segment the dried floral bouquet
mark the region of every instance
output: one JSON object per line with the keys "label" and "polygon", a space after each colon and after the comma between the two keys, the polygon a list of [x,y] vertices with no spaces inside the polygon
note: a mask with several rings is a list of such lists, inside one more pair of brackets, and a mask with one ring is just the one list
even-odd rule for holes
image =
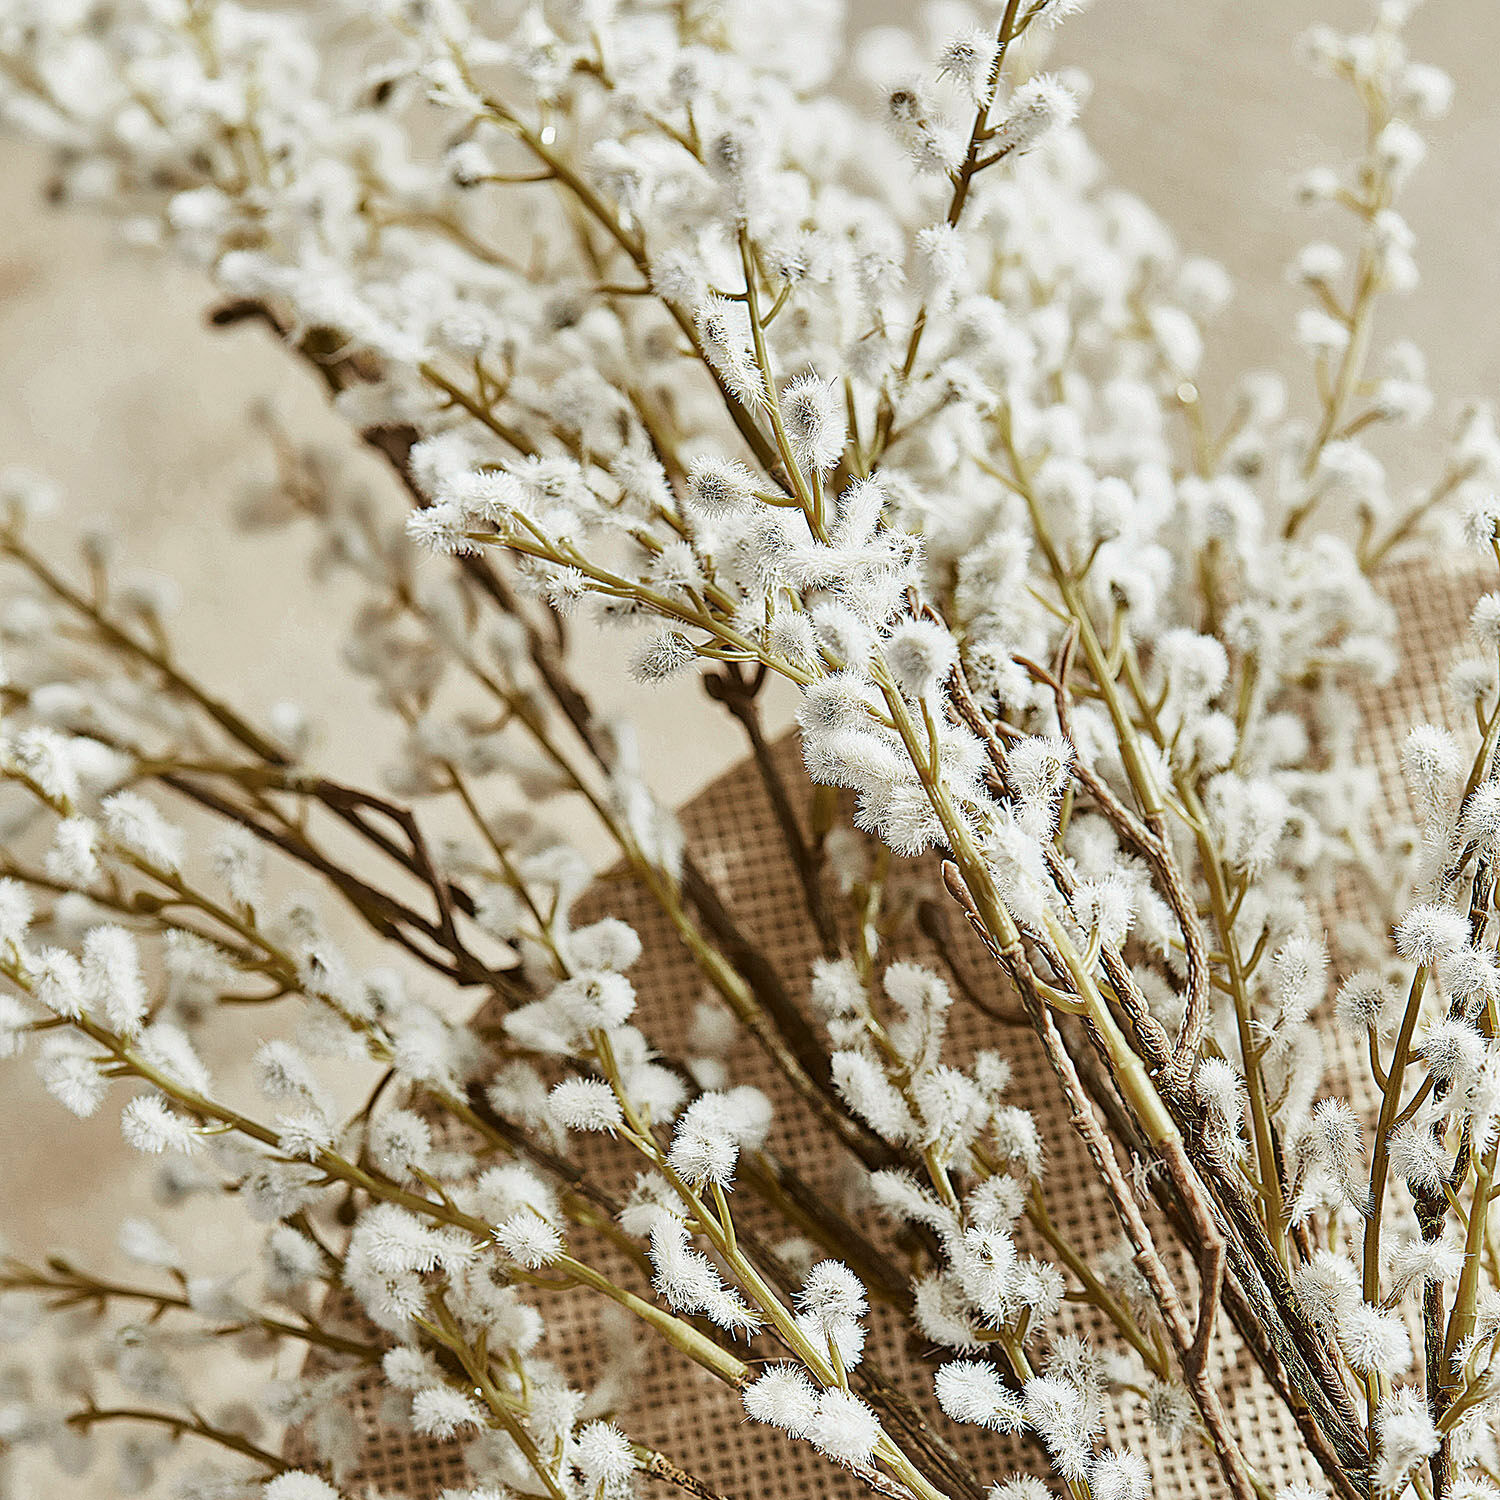
{"label": "dried floral bouquet", "polygon": [[[379,1371],[388,1418],[463,1451],[471,1478],[449,1500],[612,1500],[660,1483],[706,1497],[689,1431],[671,1452],[633,1440],[627,1397],[642,1342],[707,1371],[726,1403],[886,1495],[918,1500],[1144,1500],[1156,1485],[1141,1451],[1111,1443],[1113,1404],[1139,1397],[1159,1433],[1212,1455],[1212,1487],[1239,1500],[1500,1495],[1496,854],[1500,851],[1500,592],[1483,594],[1447,688],[1465,733],[1419,723],[1402,752],[1415,825],[1391,831],[1361,747],[1356,687],[1403,671],[1383,582],[1393,561],[1442,547],[1500,564],[1500,443],[1487,407],[1465,407],[1428,489],[1390,485],[1375,447],[1431,416],[1421,351],[1377,336],[1377,301],[1415,285],[1412,235],[1394,205],[1452,86],[1403,47],[1407,0],[1383,0],[1366,35],[1308,34],[1307,60],[1354,91],[1367,119],[1358,153],[1297,183],[1349,247],[1313,242],[1297,257],[1310,401],[1253,372],[1226,393],[1198,389],[1203,327],[1230,292],[1220,267],[1184,257],[1145,206],[1106,183],[1074,120],[1084,80],[1035,70],[1071,0],[1010,0],[982,16],[934,6],[923,35],[866,37],[849,86],[835,0],[333,0],[253,7],[228,0],[2,0],[0,96],[8,120],[56,146],[58,193],[213,271],[220,321],[269,324],[394,475],[380,500],[276,433],[279,479],[241,508],[249,525],[313,527],[319,560],[362,590],[345,657],[388,713],[397,762],[378,791],[322,776],[296,713],[255,721],[170,629],[163,595],[121,576],[101,535],[73,563],[44,529],[45,483],[6,476],[0,1052],[30,1056],[49,1092],[80,1116],[118,1099],[128,1142],[159,1157],[168,1202],[208,1195],[245,1213],[251,1264],[189,1275],[181,1249],[143,1221],[125,1226],[139,1285],[18,1250],[2,1269],[9,1331],[66,1308],[82,1345],[51,1385],[3,1376],[0,1436],[80,1467],[105,1450],[117,1490],[145,1489],[168,1448],[194,1451],[159,1478],[183,1496],[329,1500],[357,1468],[350,1384]],[[798,881],[767,896],[805,910],[823,951],[810,976],[777,971],[642,779],[627,730],[597,718],[569,674],[563,620],[579,610],[635,633],[631,669],[644,686],[693,670],[746,734]],[[683,1054],[660,1044],[661,998],[631,982],[641,940],[622,920],[579,918],[588,867],[503,791],[508,777],[530,802],[583,801],[692,963],[706,993]],[[1006,1092],[1016,1017],[1036,1035],[1118,1225],[1118,1250],[1084,1255],[1048,1210],[1047,1142]],[[979,993],[906,956],[891,872],[933,850],[931,886],[993,958]],[[1299,1436],[1290,1486],[1261,1473],[1214,1372],[1227,1339],[1244,1343]],[[773,1101],[728,1066],[750,1044],[858,1182],[848,1197],[816,1193],[779,1158]],[[306,1370],[219,1414],[201,1410],[177,1361],[214,1344],[228,1355],[311,1347]],[[254,1101],[226,1097],[206,1065],[227,1006],[268,1006]],[[871,1296],[895,1306],[927,1356],[923,1389],[903,1393],[863,1358]],[[579,1296],[610,1309],[583,1381],[565,1376],[548,1309]],[[800,690],[801,791],[766,742],[761,689],[778,678]],[[993,1047],[944,1047],[955,1006],[983,1006]],[[1323,932],[1338,889],[1359,893],[1330,957]],[[336,1089],[370,1065],[380,1081],[351,1112]],[[1070,1331],[1064,1301],[1093,1305],[1099,1338]],[[997,1433],[987,1447],[954,1447],[954,1422]],[[1327,1065],[1338,1034],[1364,1077]],[[455,1023],[452,995],[494,1023]],[[295,1461],[273,1432],[302,1425]]]}

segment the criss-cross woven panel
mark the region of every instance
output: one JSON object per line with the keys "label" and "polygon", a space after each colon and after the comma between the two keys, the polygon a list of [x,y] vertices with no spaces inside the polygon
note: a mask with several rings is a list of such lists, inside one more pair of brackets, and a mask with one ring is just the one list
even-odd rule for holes
{"label": "criss-cross woven panel", "polygon": [[[799,1500],[869,1493],[854,1474],[842,1472],[807,1447],[747,1421],[735,1393],[645,1333],[631,1379],[632,1405],[618,1416],[633,1438],[679,1462],[721,1495]],[[819,951],[776,820],[754,765],[733,768],[680,811],[691,849],[743,931],[760,949],[804,1007],[812,961]],[[1399,570],[1392,581],[1404,668],[1393,682],[1365,692],[1363,754],[1381,773],[1385,812],[1393,819],[1407,815],[1396,760],[1411,723],[1452,719],[1441,689],[1480,584],[1472,571],[1424,566]],[[1009,1099],[1035,1112],[1047,1145],[1046,1200],[1054,1222],[1086,1257],[1119,1241],[1117,1220],[1071,1125],[1053,1075],[1029,1029],[1003,1023],[963,999],[954,1008],[950,1038],[957,1061],[981,1046],[1002,1050],[1014,1067]],[[758,1084],[778,1103],[767,1151],[815,1195],[844,1209],[896,1269],[906,1268],[903,1249],[858,1197],[843,1154],[758,1048],[747,1041],[734,1053],[732,1082]],[[662,1052],[680,1056],[704,982],[656,904],[632,882],[605,878],[586,899],[580,919],[609,913],[630,922],[643,937],[645,952],[634,972],[643,1027]],[[368,1484],[384,1495],[426,1500],[469,1478],[460,1453],[406,1430],[374,1373],[356,1379],[348,1398],[358,1440],[358,1462],[343,1480],[355,1494]],[[1311,1478],[1293,1422],[1222,1316],[1214,1339],[1215,1376],[1245,1455],[1267,1484]],[[894,956],[955,969],[990,1009],[1014,1008],[1001,977],[942,890],[935,860],[896,862],[890,882],[895,899],[933,903],[942,913],[950,951],[941,955],[911,922]],[[1223,1492],[1213,1459],[1196,1439],[1167,1445],[1146,1421],[1142,1397],[1128,1393],[1108,1412],[1106,1441],[1128,1444],[1148,1458],[1158,1494],[1186,1499]],[[866,1367],[934,1413],[931,1377],[945,1353],[915,1336],[907,1310],[878,1302],[872,1308]],[[589,1293],[540,1293],[552,1355],[584,1390],[595,1384],[601,1300]],[[986,1485],[1017,1469],[1046,1472],[1038,1450],[1022,1440],[955,1426],[936,1414],[933,1424]],[[625,1148],[591,1137],[568,1147],[596,1185],[623,1199],[637,1167]],[[648,1298],[653,1294],[638,1270],[604,1240],[581,1235],[578,1251]],[[747,1234],[788,1233],[743,1186],[735,1198],[735,1220]],[[1098,1315],[1089,1307],[1068,1303],[1058,1318],[1059,1331],[1093,1329]],[[789,786],[803,785],[796,743],[789,737],[776,751]],[[776,1358],[777,1348],[764,1337],[749,1345],[747,1359]],[[1357,1065],[1336,1046],[1330,1051],[1333,1069],[1356,1077]],[[301,1434],[291,1434],[288,1457],[310,1457]]]}

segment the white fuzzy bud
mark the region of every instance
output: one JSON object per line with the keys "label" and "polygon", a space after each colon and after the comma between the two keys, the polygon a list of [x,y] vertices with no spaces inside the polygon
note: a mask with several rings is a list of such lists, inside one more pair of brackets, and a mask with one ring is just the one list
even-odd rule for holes
{"label": "white fuzzy bud", "polygon": [[1133,1451],[1111,1449],[1099,1456],[1090,1474],[1090,1488],[1094,1500],[1149,1500],[1152,1493],[1151,1473],[1144,1459]]}
{"label": "white fuzzy bud", "polygon": [[671,1169],[694,1185],[711,1184],[727,1189],[732,1183],[740,1148],[737,1138],[729,1127],[718,1095],[704,1094],[678,1120],[667,1162]]}
{"label": "white fuzzy bud", "polygon": [[938,1402],[944,1412],[954,1421],[980,1425],[996,1431],[1017,1435],[1026,1429],[1025,1405],[1022,1399],[1008,1389],[994,1366],[971,1360],[956,1360],[938,1369],[935,1383]]}
{"label": "white fuzzy bud", "polygon": [[1395,990],[1375,973],[1354,975],[1341,986],[1334,999],[1334,1014],[1337,1025],[1357,1041],[1362,1040],[1367,1030],[1372,1028],[1381,1034],[1387,1029],[1391,1010],[1396,1000]]}
{"label": "white fuzzy bud", "polygon": [[1462,914],[1450,907],[1427,903],[1412,908],[1404,915],[1395,931],[1395,946],[1402,957],[1419,965],[1427,966],[1464,945],[1469,938],[1469,923]]}
{"label": "white fuzzy bud", "polygon": [[966,262],[962,239],[954,227],[945,223],[920,230],[915,238],[922,275],[922,294],[929,313],[945,311],[952,303],[965,274]]}
{"label": "white fuzzy bud", "polygon": [[534,1270],[554,1262],[564,1251],[562,1236],[549,1222],[527,1207],[514,1214],[494,1230],[495,1241],[509,1257],[525,1268]]}
{"label": "white fuzzy bud", "polygon": [[1200,1060],[1193,1074],[1193,1086],[1195,1094],[1219,1128],[1232,1136],[1237,1135],[1243,1115],[1244,1097],[1242,1081],[1226,1058],[1205,1058]]}
{"label": "white fuzzy bud", "polygon": [[1330,202],[1338,196],[1341,185],[1338,173],[1328,166],[1319,166],[1308,170],[1295,179],[1293,186],[1293,194],[1300,206],[1309,207]]}
{"label": "white fuzzy bud", "polygon": [[1077,118],[1079,103],[1076,94],[1054,76],[1043,74],[1035,77],[1017,89],[1008,102],[1005,116],[996,127],[991,144],[994,150],[1019,153],[1034,149],[1055,132],[1070,125]]}
{"label": "white fuzzy bud", "polygon": [[1463,1239],[1450,1227],[1436,1239],[1428,1240],[1410,1235],[1396,1235],[1385,1248],[1384,1255],[1391,1296],[1402,1297],[1415,1287],[1453,1279],[1461,1273],[1464,1259]]}
{"label": "white fuzzy bud", "polygon": [[833,1054],[831,1060],[832,1075],[837,1089],[848,1105],[884,1139],[893,1144],[904,1144],[914,1141],[920,1133],[917,1124],[900,1092],[871,1060],[858,1051],[840,1051]]}
{"label": "white fuzzy bud", "polygon": [[1294,1285],[1299,1305],[1318,1327],[1330,1329],[1334,1326],[1342,1310],[1360,1297],[1360,1274],[1349,1261],[1328,1251],[1316,1251],[1311,1262],[1294,1272]]}
{"label": "white fuzzy bud", "polygon": [[144,1023],[147,1010],[147,995],[135,941],[131,934],[118,926],[93,927],[84,938],[83,977],[90,1010],[104,1016],[113,1029],[127,1036],[136,1035]]}
{"label": "white fuzzy bud", "polygon": [[1408,62],[1402,71],[1397,83],[1397,95],[1402,107],[1425,119],[1431,120],[1441,118],[1451,107],[1454,91],[1453,78],[1437,66],[1420,62]]}
{"label": "white fuzzy bud", "polygon": [[1391,1133],[1388,1146],[1390,1170],[1416,1190],[1436,1191],[1447,1178],[1451,1164],[1441,1145],[1433,1136],[1430,1130],[1411,1121]]}
{"label": "white fuzzy bud", "polygon": [[417,1432],[436,1438],[448,1438],[467,1428],[485,1426],[486,1414],[476,1400],[464,1393],[445,1386],[433,1386],[416,1392],[412,1400],[412,1425]]}
{"label": "white fuzzy bud", "polygon": [[857,1396],[843,1390],[829,1389],[819,1395],[815,1417],[807,1432],[808,1438],[819,1450],[844,1463],[863,1465],[868,1464],[882,1435],[879,1421],[873,1410]]}
{"label": "white fuzzy bud", "polygon": [[605,1421],[592,1421],[579,1428],[574,1439],[573,1460],[584,1482],[587,1493],[615,1500],[623,1500],[631,1494],[630,1482],[638,1466],[630,1441],[620,1429]]}
{"label": "white fuzzy bud", "polygon": [[674,1310],[703,1314],[721,1327],[735,1333],[751,1334],[761,1326],[762,1317],[725,1286],[711,1262],[688,1245],[687,1232],[680,1222],[665,1216],[658,1216],[651,1228],[649,1250],[656,1286]]}
{"label": "white fuzzy bud", "polygon": [[615,1132],[624,1120],[619,1102],[610,1086],[601,1079],[566,1078],[554,1087],[548,1097],[549,1108],[553,1118],[563,1127],[569,1130]]}
{"label": "white fuzzy bud", "polygon": [[930,698],[939,691],[952,669],[957,655],[957,645],[947,630],[937,622],[926,619],[902,620],[893,628],[882,644],[882,654],[898,687],[906,697],[916,700]]}
{"label": "white fuzzy bud", "polygon": [[1331,359],[1341,355],[1349,342],[1350,335],[1348,325],[1320,309],[1304,308],[1297,316],[1295,328],[1297,341],[1308,353],[1318,358]]}
{"label": "white fuzzy bud", "polygon": [[58,821],[46,861],[48,874],[71,885],[85,887],[91,885],[101,872],[97,851],[99,829],[92,819],[75,816]]}
{"label": "white fuzzy bud", "polygon": [[1485,1038],[1475,1027],[1458,1017],[1441,1017],[1434,1020],[1417,1049],[1435,1080],[1463,1091],[1478,1079],[1486,1058],[1487,1046]]}
{"label": "white fuzzy bud", "polygon": [[1404,121],[1391,120],[1381,130],[1374,143],[1374,151],[1381,168],[1390,180],[1393,187],[1400,189],[1426,156],[1426,145],[1414,129]]}
{"label": "white fuzzy bud", "polygon": [[1461,833],[1466,844],[1472,844],[1479,858],[1492,862],[1500,852],[1500,783],[1492,780],[1481,783],[1464,805],[1461,822]]}
{"label": "white fuzzy bud", "polygon": [[608,917],[573,931],[566,938],[567,948],[573,968],[622,972],[630,968],[642,954],[642,942],[635,930],[617,918]]}
{"label": "white fuzzy bud", "polygon": [[636,681],[650,685],[665,681],[692,667],[697,659],[697,653],[691,641],[680,631],[668,630],[654,637],[638,648],[631,659],[630,670]]}
{"label": "white fuzzy bud", "polygon": [[1345,258],[1341,250],[1329,242],[1311,242],[1300,250],[1292,268],[1292,272],[1296,280],[1312,286],[1330,286],[1338,280],[1345,268]]}
{"label": "white fuzzy bud", "polygon": [[1353,1369],[1364,1374],[1378,1374],[1389,1377],[1403,1373],[1410,1367],[1412,1359],[1411,1342],[1399,1315],[1359,1300],[1350,1304],[1342,1310],[1337,1323],[1337,1335]]}
{"label": "white fuzzy bud", "polygon": [[987,96],[997,49],[997,40],[994,31],[970,27],[954,36],[940,49],[937,59],[938,76],[950,78],[964,93],[971,104],[980,105]]}
{"label": "white fuzzy bud", "polygon": [[1087,1473],[1091,1458],[1091,1440],[1097,1424],[1088,1394],[1071,1381],[1053,1376],[1037,1376],[1027,1381],[1024,1391],[1027,1420],[1042,1438],[1054,1463],[1065,1479],[1080,1479]]}
{"label": "white fuzzy bud", "polygon": [[136,1149],[148,1154],[177,1153],[187,1154],[195,1151],[200,1143],[196,1128],[192,1121],[171,1111],[160,1097],[154,1094],[144,1094],[130,1100],[122,1112],[122,1131],[127,1142]]}
{"label": "white fuzzy bud", "polygon": [[1447,730],[1428,724],[1413,726],[1402,747],[1401,760],[1403,775],[1424,814],[1429,816],[1444,805],[1456,789],[1464,768],[1464,758],[1456,738]]}
{"label": "white fuzzy bud", "polygon": [[261,904],[264,870],[264,852],[259,840],[246,829],[237,826],[226,830],[211,850],[211,864],[217,877],[223,882],[232,900],[240,906],[254,908]]}
{"label": "white fuzzy bud", "polygon": [[1449,998],[1459,1003],[1466,1016],[1471,1016],[1483,1005],[1500,992],[1500,971],[1493,954],[1488,950],[1469,943],[1442,957],[1438,964],[1439,978]]}
{"label": "white fuzzy bud", "polygon": [[765,385],[749,345],[749,330],[743,305],[712,296],[695,311],[694,320],[699,337],[710,364],[733,396],[747,404],[760,404],[766,397]]}
{"label": "white fuzzy bud", "polygon": [[827,1332],[843,1320],[857,1320],[863,1317],[868,1306],[865,1288],[856,1275],[843,1262],[827,1259],[813,1266],[797,1295],[797,1305],[801,1313]]}
{"label": "white fuzzy bud", "polygon": [[755,1421],[780,1428],[793,1437],[805,1437],[816,1419],[818,1407],[818,1392],[800,1367],[784,1363],[769,1365],[762,1374],[743,1389],[742,1400],[746,1413]]}
{"label": "white fuzzy bud", "polygon": [[174,873],[180,869],[185,840],[182,832],[167,823],[155,806],[137,793],[121,790],[100,803],[108,834],[119,845],[157,868]]}
{"label": "white fuzzy bud", "polygon": [[371,1124],[369,1135],[370,1154],[382,1171],[399,1182],[417,1170],[427,1170],[433,1153],[431,1130],[426,1120],[410,1109],[392,1109],[377,1117]]}
{"label": "white fuzzy bud", "polygon": [[909,153],[920,171],[947,174],[953,172],[963,160],[965,143],[949,125],[934,113],[917,87],[901,85],[888,92],[886,99],[887,119],[893,131]]}
{"label": "white fuzzy bud", "polygon": [[809,374],[791,381],[782,391],[779,402],[784,426],[797,462],[805,471],[820,475],[833,470],[843,453],[846,434],[846,419],[843,403],[834,384]]}
{"label": "white fuzzy bud", "polygon": [[1437,1451],[1442,1441],[1421,1393],[1410,1387],[1397,1387],[1382,1402],[1377,1415],[1377,1458],[1374,1477],[1378,1493],[1392,1495],[1400,1490],[1402,1482],[1417,1464]]}
{"label": "white fuzzy bud", "polygon": [[692,463],[687,477],[687,492],[689,503],[705,516],[714,518],[741,515],[754,505],[756,496],[754,478],[744,466],[736,461],[701,456]]}

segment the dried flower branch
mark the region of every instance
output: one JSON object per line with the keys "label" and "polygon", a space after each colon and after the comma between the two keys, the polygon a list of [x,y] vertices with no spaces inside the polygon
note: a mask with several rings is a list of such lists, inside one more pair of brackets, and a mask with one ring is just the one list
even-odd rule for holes
{"label": "dried flower branch", "polygon": [[[1406,52],[1404,0],[1384,0],[1365,34],[1309,33],[1307,60],[1358,93],[1367,128],[1356,160],[1307,174],[1299,197],[1347,213],[1355,256],[1317,240],[1295,260],[1314,401],[1299,417],[1279,379],[1250,373],[1222,398],[1198,388],[1207,327],[1230,288],[1135,200],[1104,184],[1077,124],[1078,79],[1024,70],[1072,0],[1039,0],[861,62],[876,109],[844,102],[832,8],[596,6],[123,4],[107,9],[0,0],[0,108],[58,149],[58,198],[91,202],[213,273],[219,327],[254,319],[280,337],[397,482],[377,498],[263,418],[276,473],[240,507],[244,525],[311,531],[317,571],[342,571],[357,593],[345,656],[392,726],[381,789],[323,774],[300,712],[256,718],[174,636],[166,592],[128,577],[101,536],[68,565],[34,476],[0,480],[4,729],[0,745],[0,1054],[31,1053],[47,1091],[82,1116],[119,1092],[124,1138],[161,1162],[169,1199],[214,1192],[262,1228],[256,1268],[199,1276],[162,1232],[133,1220],[121,1237],[152,1285],[14,1257],[0,1276],[6,1306],[87,1313],[85,1375],[53,1397],[5,1377],[0,1438],[87,1460],[97,1431],[141,1428],[119,1451],[137,1489],[178,1437],[253,1469],[194,1468],[181,1494],[331,1500],[359,1474],[349,1392],[378,1368],[387,1411],[464,1462],[468,1499],[623,1500],[643,1475],[712,1498],[711,1478],[625,1431],[636,1340],[709,1375],[731,1411],[810,1447],[877,1494],[923,1500],[1034,1500],[1046,1483],[1005,1473],[998,1448],[954,1445],[947,1422],[1025,1442],[1070,1500],[1145,1500],[1154,1480],[1117,1418],[1130,1401],[1169,1445],[1191,1435],[1238,1498],[1483,1500],[1499,1482],[1500,965],[1492,923],[1500,821],[1500,589],[1480,597],[1448,688],[1460,726],[1416,725],[1402,758],[1415,824],[1393,831],[1361,748],[1361,688],[1435,665],[1401,661],[1384,579],[1392,562],[1455,544],[1500,567],[1500,439],[1487,406],[1465,407],[1434,480],[1394,496],[1379,444],[1432,415],[1421,352],[1378,340],[1380,299],[1416,286],[1413,238],[1396,205],[1451,86]],[[786,862],[785,912],[813,935],[813,973],[789,972],[644,775],[628,726],[601,719],[569,671],[569,616],[635,632],[629,668],[642,687],[694,670],[745,735]],[[553,800],[586,808],[646,918],[674,943],[706,995],[684,1040],[631,924],[596,912],[589,867],[542,819]],[[287,1343],[317,1357],[246,1410],[199,1413],[179,1372],[186,1329],[254,1359]],[[1300,1438],[1299,1482],[1279,1487],[1224,1396],[1216,1361],[1237,1338]],[[231,1006],[265,1018],[250,1106],[210,1076],[217,1019]],[[1121,1238],[1101,1254],[1068,1230],[1051,1160],[1086,1161]],[[1050,1142],[1009,1082],[1021,1026],[1035,1035],[1073,1134]],[[935,1354],[919,1397],[867,1354],[877,1318]],[[547,1318],[580,1303],[602,1319],[586,1377],[563,1374]],[[804,790],[766,728],[761,696],[777,682],[796,692]],[[828,1172],[799,1172],[777,1142],[793,1112],[815,1132]],[[773,1092],[743,1083],[734,1063],[748,1035]],[[296,1461],[264,1445],[274,1423],[300,1429]],[[954,951],[965,923],[993,966],[986,975]]]}

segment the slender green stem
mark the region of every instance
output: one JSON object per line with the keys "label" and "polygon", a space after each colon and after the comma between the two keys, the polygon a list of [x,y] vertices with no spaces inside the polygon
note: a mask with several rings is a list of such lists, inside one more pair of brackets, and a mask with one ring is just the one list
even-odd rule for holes
{"label": "slender green stem", "polygon": [[1379,1304],[1380,1270],[1379,1262],[1381,1229],[1388,1172],[1390,1140],[1394,1121],[1399,1111],[1401,1088],[1429,975],[1427,966],[1418,966],[1413,975],[1401,1024],[1394,1047],[1377,1123],[1371,1163],[1370,1204],[1365,1224],[1363,1244],[1362,1293],[1365,1302]]}

